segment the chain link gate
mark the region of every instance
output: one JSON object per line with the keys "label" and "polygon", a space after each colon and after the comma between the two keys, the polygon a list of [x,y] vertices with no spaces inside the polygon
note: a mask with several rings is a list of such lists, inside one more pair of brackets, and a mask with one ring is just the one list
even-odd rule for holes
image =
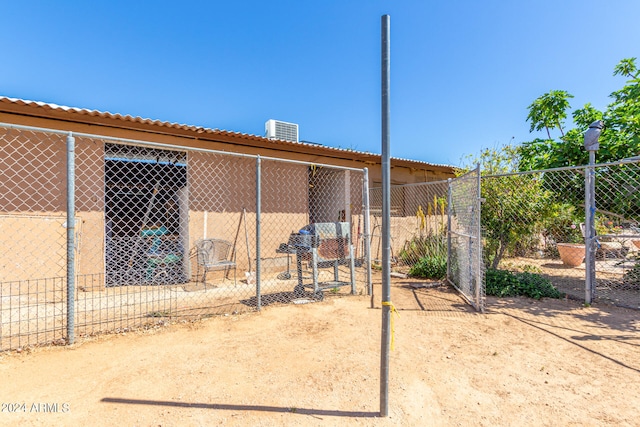
{"label": "chain link gate", "polygon": [[485,306],[484,268],[481,233],[481,203],[480,166],[460,177],[450,180],[448,202],[448,254],[447,279],[464,297],[476,310],[484,312]]}
{"label": "chain link gate", "polygon": [[[69,135],[65,132],[11,125],[0,126],[0,245],[5,253],[0,264],[0,351],[35,345],[66,342],[78,337],[160,325],[168,321],[255,310],[265,305],[367,292],[370,285],[370,265],[365,238],[365,170],[192,148],[82,134]],[[75,236],[70,241],[67,231],[66,176],[75,176]],[[68,248],[73,250],[73,275],[69,276]],[[69,140],[75,141],[75,150],[69,150]],[[67,160],[71,152],[74,162]]]}

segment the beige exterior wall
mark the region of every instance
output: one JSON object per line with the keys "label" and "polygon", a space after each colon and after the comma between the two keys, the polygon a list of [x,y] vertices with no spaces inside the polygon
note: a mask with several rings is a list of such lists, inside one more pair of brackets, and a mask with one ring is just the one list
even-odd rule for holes
{"label": "beige exterior wall", "polygon": [[[251,159],[215,154],[192,152],[189,156],[189,247],[193,250],[196,240],[204,238],[217,238],[232,242],[239,270],[249,271],[249,258],[255,270],[256,214],[256,190],[255,175],[256,159]],[[262,192],[261,207],[262,258],[278,258],[283,256],[275,252],[280,243],[286,243],[290,233],[298,230],[308,223],[307,165],[303,165],[265,160],[261,165]],[[195,259],[192,255],[190,267],[193,274],[196,268]],[[250,248],[247,252],[247,240]]]}
{"label": "beige exterior wall", "polygon": [[66,247],[65,180],[66,164],[63,137],[46,138],[44,134],[10,130],[5,133],[0,150],[1,166],[0,173],[0,246],[4,255],[0,258],[0,280],[4,282],[39,277],[42,271],[46,271],[49,278],[64,276],[66,269]]}
{"label": "beige exterior wall", "polygon": [[76,254],[77,274],[89,276],[81,283],[87,290],[100,288],[104,287],[104,265],[105,249],[104,245],[105,235],[105,225],[104,210],[105,206],[104,145],[103,141],[89,138],[76,138],[76,214],[81,224],[81,231],[77,233]]}
{"label": "beige exterior wall", "polygon": [[39,215],[33,215],[18,213],[4,213],[0,213],[0,245],[3,255],[0,261],[0,282],[11,282],[29,279],[42,278],[44,273],[46,278],[64,277],[66,273],[66,216],[59,213],[47,213],[43,212]]}
{"label": "beige exterior wall", "polygon": [[[61,277],[66,276],[66,141],[64,135],[57,135],[11,130],[3,138],[1,152],[4,159],[0,182],[0,245],[4,254],[0,262],[0,282]],[[104,186],[103,171],[100,166],[103,156],[102,143],[78,137],[76,156],[76,268],[79,275],[100,274],[104,271]]]}

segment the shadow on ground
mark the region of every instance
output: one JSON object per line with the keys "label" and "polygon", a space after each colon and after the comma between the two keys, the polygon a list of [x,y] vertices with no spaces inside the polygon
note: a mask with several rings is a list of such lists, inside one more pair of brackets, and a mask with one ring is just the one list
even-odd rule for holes
{"label": "shadow on ground", "polygon": [[136,399],[112,398],[107,397],[100,400],[101,402],[108,403],[134,405],[146,405],[172,407],[219,410],[242,411],[274,412],[277,413],[291,413],[303,415],[320,416],[352,417],[357,418],[371,418],[379,416],[379,413],[372,412],[354,411],[328,410],[323,409],[307,408],[284,407],[257,405],[243,405],[185,402],[163,401]]}

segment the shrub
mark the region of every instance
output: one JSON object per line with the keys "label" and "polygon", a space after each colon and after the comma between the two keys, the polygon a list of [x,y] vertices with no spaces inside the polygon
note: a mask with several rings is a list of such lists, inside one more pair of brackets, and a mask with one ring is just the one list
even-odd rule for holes
{"label": "shrub", "polygon": [[447,252],[447,247],[446,232],[447,228],[446,217],[446,197],[438,197],[434,195],[433,204],[427,203],[426,208],[426,215],[421,205],[419,205],[416,213],[417,227],[419,234],[406,241],[405,242],[402,249],[399,254],[400,261],[405,265],[411,265],[426,257],[435,257],[446,256]]}
{"label": "shrub", "polygon": [[538,274],[525,272],[516,274],[517,275],[522,295],[537,299],[544,297],[553,298],[560,298],[564,295],[554,287],[550,280]]}
{"label": "shrub", "polygon": [[518,273],[514,273],[507,270],[488,269],[485,276],[486,284],[486,294],[499,297],[516,296],[524,296],[536,299],[544,297],[557,298],[561,298],[562,294],[553,286],[550,280],[538,274],[526,272]]}
{"label": "shrub", "polygon": [[438,255],[431,256],[426,256],[421,258],[417,263],[413,265],[408,274],[415,277],[441,280],[446,277],[447,269],[447,260],[446,256]]}
{"label": "shrub", "polygon": [[512,296],[518,296],[518,291],[519,283],[517,278],[514,274],[507,270],[487,269],[485,276],[485,284],[486,294],[499,297]]}
{"label": "shrub", "polygon": [[554,203],[550,205],[547,217],[542,220],[545,231],[545,237],[552,239],[551,243],[583,243],[584,239],[579,226],[580,222],[584,222],[583,216],[581,217],[576,211],[576,207],[567,203]]}

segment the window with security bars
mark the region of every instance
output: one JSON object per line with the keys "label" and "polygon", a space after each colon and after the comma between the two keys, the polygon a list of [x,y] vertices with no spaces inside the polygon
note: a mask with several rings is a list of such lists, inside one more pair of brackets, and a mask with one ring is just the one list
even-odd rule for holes
{"label": "window with security bars", "polygon": [[186,215],[180,215],[187,210],[187,178],[186,153],[142,147],[113,144],[105,144],[105,240],[106,282],[108,286],[180,283],[186,281],[185,254],[187,224]]}

